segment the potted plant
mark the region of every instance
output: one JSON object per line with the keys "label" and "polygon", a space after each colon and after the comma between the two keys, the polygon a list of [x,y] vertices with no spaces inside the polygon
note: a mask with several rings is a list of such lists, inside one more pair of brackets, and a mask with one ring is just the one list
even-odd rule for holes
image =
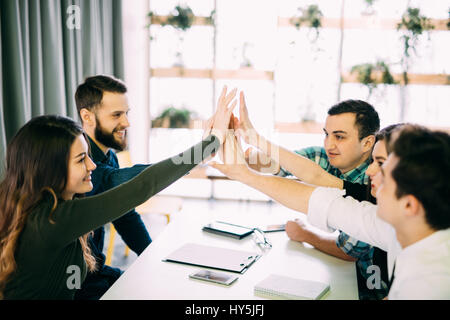
{"label": "potted plant", "polygon": [[152,127],[155,128],[159,127],[160,128],[190,128],[190,123],[194,114],[193,112],[185,108],[176,108],[172,106],[168,106],[167,108],[163,110],[159,116],[152,121]]}
{"label": "potted plant", "polygon": [[450,30],[450,6],[449,8],[449,12],[448,10],[449,16],[449,18],[447,24],[447,29]]}
{"label": "potted plant", "polygon": [[[183,5],[177,5],[171,12],[165,20],[161,21],[161,26],[169,26],[173,27],[176,31],[179,39],[178,48],[176,54],[176,61],[174,65],[179,67],[183,66],[183,62],[181,48],[182,44],[184,40],[184,36],[186,31],[191,28],[195,17],[192,10],[189,6]],[[151,19],[156,15],[152,12],[148,12],[148,17]],[[152,36],[151,40],[155,39]],[[147,26],[150,27],[151,23]]]}
{"label": "potted plant", "polygon": [[405,85],[409,84],[407,75],[409,68],[411,56],[413,52],[417,56],[416,48],[418,44],[420,36],[425,32],[426,32],[435,28],[430,21],[430,19],[420,14],[420,9],[408,7],[404,14],[402,16],[401,22],[397,26],[397,30],[403,30],[403,34],[401,38],[403,46],[403,56],[400,63],[401,63],[403,71],[403,80]]}
{"label": "potted plant", "polygon": [[[192,27],[195,17],[194,13],[190,7],[186,5],[177,5],[165,19],[161,21],[161,26],[169,26],[173,27],[176,31],[178,35],[179,41],[178,48],[176,54],[176,61],[174,66],[181,67],[183,66],[182,52],[181,47],[184,40],[185,33]],[[213,10],[208,18],[206,16],[206,23],[209,24],[214,25],[215,21],[215,10]],[[151,20],[155,15],[156,16],[154,12],[150,11],[147,15]],[[151,37],[151,40],[154,40],[154,37]],[[150,27],[151,23],[146,26]]]}
{"label": "potted plant", "polygon": [[[323,15],[318,5],[311,4],[311,5],[304,7],[299,7],[297,16],[290,19],[290,23],[295,26],[297,30],[303,27],[311,28],[309,29],[308,36],[311,46],[310,48],[312,53],[311,58],[307,63],[312,65],[318,62],[319,53],[322,51],[317,44],[319,38]],[[311,97],[311,92],[313,92],[315,85],[313,81],[310,81],[308,85],[305,89],[307,93],[306,102],[298,106],[301,120],[299,126],[306,132],[310,132],[312,127],[316,127],[315,115],[313,111],[314,101]],[[296,45],[295,41],[291,41],[291,45]],[[313,31],[313,35],[311,36],[311,31]]]}
{"label": "potted plant", "polygon": [[299,13],[300,11],[300,16],[291,18],[290,22],[298,29],[303,25],[304,25],[315,30],[315,37],[311,39],[313,43],[318,40],[319,34],[319,30],[322,25],[321,22],[323,15],[318,6],[316,5],[310,5],[305,8],[298,8]]}
{"label": "potted plant", "polygon": [[378,84],[382,83],[385,84],[394,84],[396,83],[390,71],[389,66],[387,63],[379,59],[375,64],[369,63],[360,64],[352,67],[350,73],[352,74],[356,73],[359,82],[364,85],[368,88],[368,94],[367,101],[373,93],[373,90],[377,88]]}
{"label": "potted plant", "polygon": [[419,8],[414,8],[408,7],[402,17],[401,21],[397,26],[398,31],[402,30],[402,34],[401,38],[403,46],[403,54],[400,62],[402,70],[402,76],[403,84],[400,86],[401,96],[400,122],[404,120],[407,104],[406,100],[407,98],[406,87],[409,83],[408,74],[411,62],[411,58],[412,54],[418,55],[417,54],[416,48],[419,42],[419,38],[426,32],[435,28],[431,23],[430,19],[422,15]]}

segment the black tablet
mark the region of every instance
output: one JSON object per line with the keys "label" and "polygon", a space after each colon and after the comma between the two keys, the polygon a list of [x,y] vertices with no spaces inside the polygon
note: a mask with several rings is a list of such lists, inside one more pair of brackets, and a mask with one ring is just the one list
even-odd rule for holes
{"label": "black tablet", "polygon": [[205,225],[202,230],[208,232],[222,235],[238,239],[241,239],[249,235],[253,232],[253,229],[231,224],[226,223],[217,221]]}

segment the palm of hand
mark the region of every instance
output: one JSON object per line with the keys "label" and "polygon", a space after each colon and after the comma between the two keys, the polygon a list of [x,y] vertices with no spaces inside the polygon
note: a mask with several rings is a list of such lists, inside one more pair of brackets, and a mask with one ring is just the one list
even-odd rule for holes
{"label": "palm of hand", "polygon": [[212,166],[220,171],[228,177],[233,180],[237,180],[241,177],[248,171],[248,167],[246,163],[242,149],[239,143],[234,135],[231,131],[227,131],[226,138],[221,151],[221,159],[224,164],[211,163]]}
{"label": "palm of hand", "polygon": [[234,126],[237,130],[237,135],[242,138],[243,138],[246,143],[251,144],[253,144],[251,142],[257,135],[253,125],[250,120],[248,114],[248,110],[246,106],[245,99],[243,92],[241,92],[240,95],[240,117],[239,122],[236,118],[234,125]]}

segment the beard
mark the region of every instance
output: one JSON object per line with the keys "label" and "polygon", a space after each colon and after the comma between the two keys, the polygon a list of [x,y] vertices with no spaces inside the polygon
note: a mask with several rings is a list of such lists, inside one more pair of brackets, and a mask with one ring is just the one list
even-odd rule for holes
{"label": "beard", "polygon": [[112,148],[119,151],[123,151],[127,146],[127,131],[125,131],[124,139],[122,140],[117,140],[114,135],[115,132],[120,131],[126,129],[119,126],[115,127],[112,132],[108,132],[107,130],[102,127],[97,117],[96,118],[96,126],[94,134],[96,140],[105,146],[109,148]]}

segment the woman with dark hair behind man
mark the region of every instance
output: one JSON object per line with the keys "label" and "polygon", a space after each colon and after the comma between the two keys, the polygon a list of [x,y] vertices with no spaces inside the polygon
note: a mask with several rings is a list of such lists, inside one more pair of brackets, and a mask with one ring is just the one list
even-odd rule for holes
{"label": "woman with dark hair behind man", "polygon": [[[331,180],[327,183],[314,183],[317,181],[304,181],[306,182],[323,186],[336,187],[346,190],[346,196],[350,196],[359,201],[368,201],[376,205],[376,196],[377,188],[372,182],[376,174],[381,170],[381,166],[386,160],[391,151],[390,142],[393,132],[403,126],[403,124],[394,124],[381,129],[375,136],[375,144],[372,153],[372,162],[367,169],[366,172],[370,179],[370,185],[359,184],[339,179],[317,166],[315,170],[319,171],[318,176],[328,177]],[[381,279],[381,281],[373,281],[376,283],[367,283],[357,271],[358,283],[358,287],[361,299],[382,299],[388,294],[388,283],[387,252],[375,246],[373,252],[373,265],[378,267]],[[309,227],[301,220],[297,219],[286,223],[286,231],[289,238],[295,241],[302,241],[310,236],[314,236],[313,232],[309,233]]]}

